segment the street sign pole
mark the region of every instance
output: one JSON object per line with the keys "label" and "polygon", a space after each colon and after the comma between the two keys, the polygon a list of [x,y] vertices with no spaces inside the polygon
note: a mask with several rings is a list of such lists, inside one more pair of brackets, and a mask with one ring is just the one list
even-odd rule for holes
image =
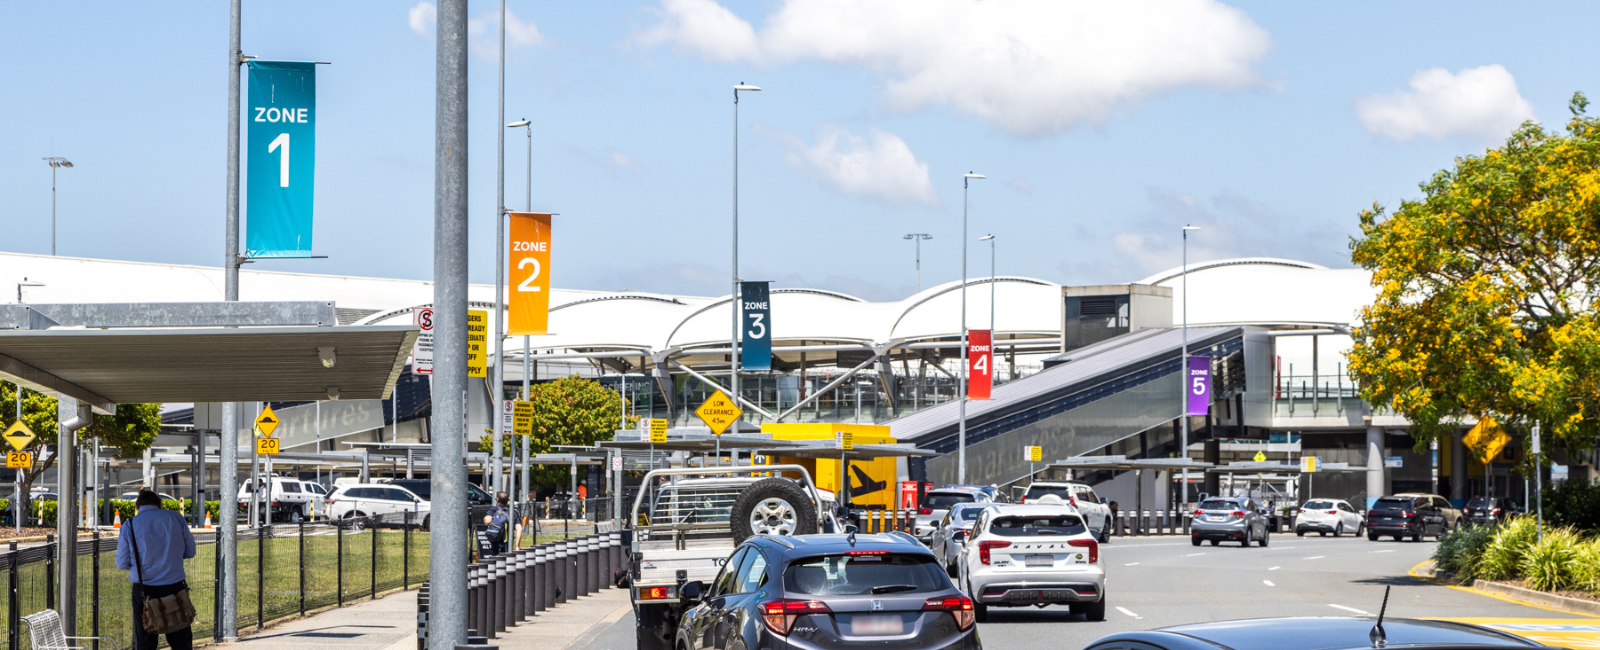
{"label": "street sign pole", "polygon": [[1531,438],[1531,447],[1534,463],[1533,469],[1535,477],[1535,491],[1537,507],[1536,515],[1538,526],[1538,539],[1542,543],[1543,535],[1542,496],[1542,471],[1541,442],[1541,432],[1540,423],[1536,421],[1533,426]]}

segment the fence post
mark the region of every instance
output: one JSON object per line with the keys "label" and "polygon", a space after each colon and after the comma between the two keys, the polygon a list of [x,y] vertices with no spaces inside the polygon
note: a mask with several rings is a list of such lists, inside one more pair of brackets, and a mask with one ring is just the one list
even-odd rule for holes
{"label": "fence post", "polygon": [[[213,533],[213,556],[214,560],[212,594],[220,594],[220,589],[222,572],[222,556],[219,530]],[[214,642],[219,643],[223,641],[223,631],[226,627],[221,623],[223,599],[219,597],[213,597],[213,616]]]}
{"label": "fence post", "polygon": [[46,580],[46,609],[55,609],[56,580],[55,575],[56,540],[54,534],[47,534],[46,538],[48,553],[45,558]]}
{"label": "fence post", "polygon": [[[344,604],[343,579],[343,550],[344,524],[340,523],[335,525],[336,541],[336,567],[338,576],[336,585],[338,594],[337,597],[337,602],[340,607]],[[352,517],[349,521],[353,522],[355,521]]]}
{"label": "fence post", "polygon": [[20,604],[18,600],[19,594],[19,579],[18,544],[16,540],[9,541],[10,570],[8,580],[8,648],[20,648]]}
{"label": "fence post", "polygon": [[[94,650],[100,650],[99,640],[101,619],[100,614],[100,560],[101,540],[97,522],[92,539],[93,550],[92,555],[92,575],[91,596],[93,600],[92,611],[92,635],[96,637],[93,643]],[[119,648],[114,648],[110,650],[122,650]]]}
{"label": "fence post", "polygon": [[[257,570],[257,600],[258,620],[257,624],[258,630],[264,629],[264,587],[265,579],[264,572],[265,541],[271,529],[271,524],[269,524],[257,528],[258,553]],[[271,521],[270,509],[267,515],[267,522]]]}
{"label": "fence post", "polygon": [[298,577],[299,581],[299,609],[301,617],[305,615],[306,576],[305,551],[305,523],[303,520],[298,523],[298,561],[299,573]]}
{"label": "fence post", "polygon": [[371,519],[370,532],[371,536],[370,586],[371,598],[376,598],[376,580],[378,560],[378,515],[373,515]]}

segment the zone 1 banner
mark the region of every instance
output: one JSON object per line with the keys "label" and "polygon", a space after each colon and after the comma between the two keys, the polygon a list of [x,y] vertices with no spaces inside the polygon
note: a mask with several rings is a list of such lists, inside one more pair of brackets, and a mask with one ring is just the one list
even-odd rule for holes
{"label": "zone 1 banner", "polygon": [[508,212],[510,222],[509,255],[510,271],[509,276],[510,294],[507,336],[544,335],[548,333],[548,320],[550,299],[551,213]]}
{"label": "zone 1 banner", "polygon": [[316,101],[315,63],[252,60],[248,62],[248,103],[246,109],[247,134],[246,141],[247,152],[246,256],[250,258],[306,258],[312,255]]}
{"label": "zone 1 banner", "polygon": [[771,316],[768,281],[745,281],[740,283],[740,295],[741,321],[743,325],[740,364],[742,370],[753,371],[771,371]]}
{"label": "zone 1 banner", "polygon": [[968,330],[968,400],[989,400],[992,386],[992,370],[993,360],[990,330]]}

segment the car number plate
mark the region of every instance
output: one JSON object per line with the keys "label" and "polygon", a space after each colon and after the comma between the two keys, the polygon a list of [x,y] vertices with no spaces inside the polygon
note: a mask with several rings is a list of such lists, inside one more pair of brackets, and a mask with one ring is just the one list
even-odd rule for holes
{"label": "car number plate", "polygon": [[904,622],[900,616],[862,616],[858,615],[853,617],[851,625],[853,635],[860,636],[887,635],[898,635],[904,633]]}
{"label": "car number plate", "polygon": [[1044,566],[1054,566],[1054,557],[1051,555],[1027,555],[1025,559],[1025,565],[1029,567]]}

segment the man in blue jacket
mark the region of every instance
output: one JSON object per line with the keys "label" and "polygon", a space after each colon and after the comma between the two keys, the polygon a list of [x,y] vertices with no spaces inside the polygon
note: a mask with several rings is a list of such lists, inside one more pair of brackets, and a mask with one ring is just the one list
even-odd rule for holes
{"label": "man in blue jacket", "polygon": [[[160,496],[148,489],[142,489],[136,498],[137,515],[124,524],[119,536],[115,564],[118,569],[128,570],[132,587],[134,650],[156,650],[159,636],[145,632],[142,620],[143,598],[160,598],[176,594],[187,587],[183,560],[195,557],[197,544],[182,515],[162,509]],[[185,628],[165,635],[171,650],[192,650],[192,627]],[[134,547],[137,543],[137,562]]]}

